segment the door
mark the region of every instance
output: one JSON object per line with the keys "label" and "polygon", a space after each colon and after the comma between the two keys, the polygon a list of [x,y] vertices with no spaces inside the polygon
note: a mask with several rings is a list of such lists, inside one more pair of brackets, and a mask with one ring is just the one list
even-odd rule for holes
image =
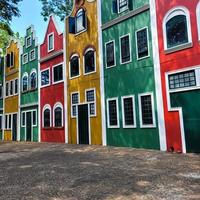
{"label": "door", "polygon": [[12,139],[13,141],[17,141],[17,114],[13,114],[12,125]]}
{"label": "door", "polygon": [[88,104],[84,104],[82,105],[78,105],[78,130],[79,144],[89,144],[89,119]]}
{"label": "door", "polygon": [[31,141],[32,137],[32,117],[31,112],[27,112],[26,115],[26,141]]}

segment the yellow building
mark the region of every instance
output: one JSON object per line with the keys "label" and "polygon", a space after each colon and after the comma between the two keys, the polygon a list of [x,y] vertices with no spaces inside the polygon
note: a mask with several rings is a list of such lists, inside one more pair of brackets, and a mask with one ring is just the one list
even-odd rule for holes
{"label": "yellow building", "polygon": [[68,143],[75,144],[102,144],[102,120],[100,80],[99,47],[98,23],[97,0],[76,0],[72,13],[66,20],[66,42],[65,46],[66,50],[67,76],[68,115]]}
{"label": "yellow building", "polygon": [[4,92],[4,130],[3,139],[7,141],[11,141],[11,140],[15,141],[18,140],[19,136],[19,118],[18,114],[19,108],[19,73],[20,57],[20,53],[19,42],[12,40],[11,39],[9,46],[7,47],[5,59],[5,76],[4,80],[5,82],[4,87],[5,85]]}

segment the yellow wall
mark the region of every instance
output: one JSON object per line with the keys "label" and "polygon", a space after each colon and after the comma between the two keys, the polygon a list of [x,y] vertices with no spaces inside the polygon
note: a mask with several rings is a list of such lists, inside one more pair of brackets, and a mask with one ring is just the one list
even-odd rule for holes
{"label": "yellow wall", "polygon": [[[67,80],[68,92],[67,90],[68,98],[68,127],[69,143],[76,144],[77,142],[77,134],[76,119],[71,118],[71,93],[79,91],[80,99],[80,103],[85,103],[85,90],[91,88],[95,88],[96,92],[96,113],[97,113],[96,117],[90,117],[91,144],[102,144],[102,136],[101,113],[101,107],[100,84],[100,80],[99,57],[98,36],[98,32],[97,1],[92,2],[90,3],[86,1],[81,1],[84,2],[83,6],[86,10],[87,20],[88,24],[87,25],[87,31],[77,35],[73,34],[68,34],[68,20],[66,20],[66,42],[67,76]],[[88,75],[83,75],[83,58],[84,50],[89,46],[93,46],[96,51],[96,73]],[[78,53],[80,57],[80,72],[81,76],[77,78],[69,80],[69,57],[74,53]],[[76,5],[71,16],[74,16],[77,10]]]}
{"label": "yellow wall", "polygon": [[[5,65],[5,84],[7,80],[8,81],[18,78],[19,79],[19,53],[20,54],[19,50],[18,43],[11,40],[10,44],[7,49],[7,53],[15,52],[14,53],[14,65],[15,66],[7,68]],[[5,98],[4,106],[4,110],[5,114],[17,113],[18,112],[19,102],[19,95],[13,95],[13,96]],[[4,140],[12,140],[12,131],[8,130],[4,130]],[[18,81],[18,87],[20,83],[19,84],[19,80]],[[20,92],[19,90],[18,93]],[[19,127],[19,124],[18,125]]]}

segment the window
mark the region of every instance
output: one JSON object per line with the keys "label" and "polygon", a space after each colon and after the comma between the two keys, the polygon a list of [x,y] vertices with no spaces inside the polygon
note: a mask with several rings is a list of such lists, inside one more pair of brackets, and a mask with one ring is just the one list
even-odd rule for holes
{"label": "window", "polygon": [[197,6],[197,12],[196,10],[197,16],[197,23],[198,29],[199,41],[200,39],[200,1]]}
{"label": "window", "polygon": [[37,75],[36,70],[33,70],[30,75],[30,89],[33,90],[37,88]]}
{"label": "window", "polygon": [[71,115],[72,119],[74,117],[76,117],[77,113],[77,104],[79,104],[79,93],[72,93],[71,96]]}
{"label": "window", "polygon": [[128,9],[128,0],[118,0],[118,9],[119,13],[120,13]]}
{"label": "window", "polygon": [[122,104],[123,120],[123,127],[126,128],[131,128],[136,127],[135,110],[135,103],[134,96],[124,96],[126,97],[122,97]]}
{"label": "window", "polygon": [[121,44],[120,48],[121,64],[123,64],[131,61],[130,48],[130,37],[131,36],[127,35],[120,38],[120,46]]}
{"label": "window", "polygon": [[88,49],[85,54],[84,57],[84,74],[87,74],[95,72],[96,68],[95,70],[96,67],[95,64],[96,66],[96,62],[95,53],[93,49]]}
{"label": "window", "polygon": [[18,92],[18,79],[15,79],[15,94],[19,93]]}
{"label": "window", "polygon": [[80,71],[79,66],[79,57],[76,55],[75,55],[71,57],[70,62],[70,76],[71,78],[79,76],[80,72],[79,69]]}
{"label": "window", "polygon": [[176,89],[188,87],[196,86],[196,81],[195,70],[190,70],[192,71],[188,71],[174,74],[170,75],[169,76],[169,88],[172,89]]}
{"label": "window", "polygon": [[59,82],[63,80],[63,66],[61,63],[60,65],[53,67],[53,82],[55,83]]}
{"label": "window", "polygon": [[85,12],[82,8],[80,9],[79,9],[77,13],[75,19],[76,17],[76,33],[79,33],[85,30],[86,28],[86,17]]}
{"label": "window", "polygon": [[108,117],[107,115],[108,121],[108,128],[119,128],[118,110],[118,99],[116,98],[112,98],[114,99],[108,99],[107,102],[107,111]]}
{"label": "window", "polygon": [[26,115],[25,111],[24,113],[23,111],[21,115],[22,121],[22,122],[21,126],[24,127],[25,127]]}
{"label": "window", "polygon": [[115,45],[114,41],[112,41],[107,43],[106,44],[106,66],[109,67],[115,66]]}
{"label": "window", "polygon": [[27,53],[23,55],[23,64],[29,63],[28,62],[28,54]]}
{"label": "window", "polygon": [[6,97],[10,96],[9,95],[9,82],[6,82]]}
{"label": "window", "polygon": [[51,113],[50,106],[48,105],[44,107],[43,116],[43,127],[47,128],[51,126]]}
{"label": "window", "polygon": [[2,130],[2,125],[3,121],[1,120],[3,120],[3,116],[1,114],[0,117],[0,130]]}
{"label": "window", "polygon": [[14,65],[14,54],[12,51],[11,53],[6,55],[6,66],[9,67],[13,67]]}
{"label": "window", "polygon": [[35,58],[35,49],[34,49],[30,51],[30,61],[33,61]]}
{"label": "window", "polygon": [[33,119],[32,120],[33,126],[37,126],[37,112],[38,111],[34,110],[32,112]]}
{"label": "window", "polygon": [[54,126],[57,127],[63,127],[63,113],[62,104],[59,103],[59,104],[55,106],[54,111]]}
{"label": "window", "polygon": [[3,87],[4,86],[0,85],[0,99],[3,98]]}
{"label": "window", "polygon": [[12,123],[12,116],[13,115],[9,114],[9,120],[8,125],[8,129],[11,129]]}
{"label": "window", "polygon": [[48,52],[49,52],[53,50],[54,50],[54,33],[52,33],[48,35]]}
{"label": "window", "polygon": [[95,94],[95,90],[93,89],[91,90],[86,90],[86,102],[90,103],[89,104],[90,112],[90,116],[96,116],[96,104],[95,100],[96,102]]}
{"label": "window", "polygon": [[22,92],[24,92],[28,91],[28,77],[27,73],[25,73],[22,78]]}
{"label": "window", "polygon": [[5,115],[5,129],[8,129],[8,115]]}
{"label": "window", "polygon": [[13,92],[14,81],[12,79],[10,82],[10,95],[14,95],[13,94],[14,90]]}
{"label": "window", "polygon": [[41,86],[46,86],[50,84],[50,78],[49,69],[42,71],[41,74]]}
{"label": "window", "polygon": [[166,15],[163,22],[163,26],[164,38],[165,49],[168,49],[182,45],[193,42],[192,41],[191,31],[190,18],[190,14],[188,10],[184,7],[176,7],[176,8],[169,11]]}
{"label": "window", "polygon": [[30,47],[31,45],[31,36],[30,36],[26,38],[26,48]]}
{"label": "window", "polygon": [[153,98],[153,94],[151,93],[147,94],[143,94],[139,95],[139,102],[140,118],[140,126],[143,128],[148,128],[155,127],[155,118],[153,108],[154,110]]}
{"label": "window", "polygon": [[136,38],[137,54],[137,59],[139,59],[144,58],[149,56],[148,38],[148,29],[146,28],[139,30],[136,32]]}

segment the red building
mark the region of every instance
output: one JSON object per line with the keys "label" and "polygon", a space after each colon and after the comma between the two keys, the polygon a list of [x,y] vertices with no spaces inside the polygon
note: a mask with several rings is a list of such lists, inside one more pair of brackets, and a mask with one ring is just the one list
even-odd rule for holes
{"label": "red building", "polygon": [[158,42],[160,58],[160,66],[162,86],[162,91],[164,107],[165,125],[166,131],[167,149],[182,152],[200,152],[200,75],[200,0],[194,0],[190,1],[186,0],[175,0],[171,1],[167,0],[155,0],[156,4],[155,4],[157,15],[157,26]]}
{"label": "red building", "polygon": [[41,129],[41,142],[65,142],[65,132],[64,95],[64,72],[65,68],[64,63],[63,37],[63,33],[60,32],[54,18],[54,16],[50,16],[45,36],[44,41],[40,47],[40,107]]}

